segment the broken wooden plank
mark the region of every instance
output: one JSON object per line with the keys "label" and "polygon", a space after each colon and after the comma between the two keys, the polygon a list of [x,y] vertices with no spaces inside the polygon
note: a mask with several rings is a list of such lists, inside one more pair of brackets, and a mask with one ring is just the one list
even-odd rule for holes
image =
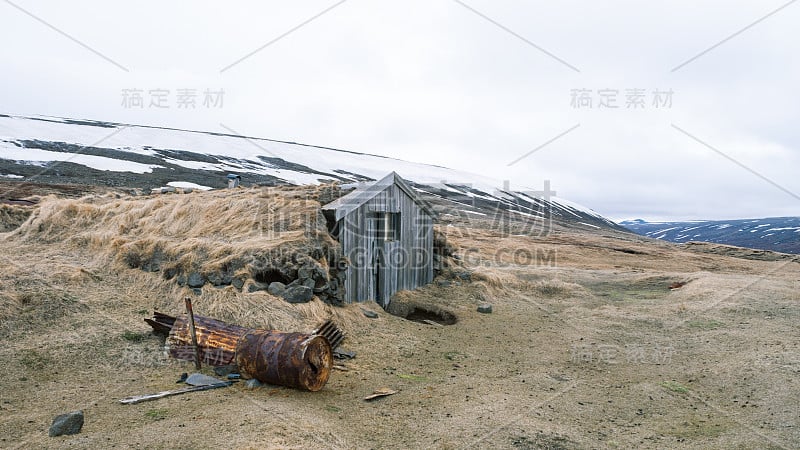
{"label": "broken wooden plank", "polygon": [[371,394],[363,398],[366,401],[370,401],[379,398],[395,394],[398,391],[385,387],[377,389]]}
{"label": "broken wooden plank", "polygon": [[151,394],[127,397],[119,400],[120,403],[125,404],[135,404],[143,402],[167,397],[192,392],[202,391],[230,386],[233,382],[221,382],[207,385],[193,386],[172,390],[163,391]]}
{"label": "broken wooden plank", "polygon": [[201,370],[201,365],[200,350],[197,343],[197,339],[195,323],[191,299],[188,295],[185,299],[185,304],[189,321],[189,326],[191,334],[192,345],[194,348],[194,352],[195,366],[196,370]]}

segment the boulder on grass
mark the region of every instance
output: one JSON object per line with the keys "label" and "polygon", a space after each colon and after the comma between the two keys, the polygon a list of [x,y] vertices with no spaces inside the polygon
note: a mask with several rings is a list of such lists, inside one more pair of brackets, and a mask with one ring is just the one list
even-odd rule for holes
{"label": "boulder on grass", "polygon": [[49,436],[54,437],[64,435],[72,435],[80,432],[84,423],[84,414],[82,410],[79,410],[59,415],[55,417],[49,430]]}

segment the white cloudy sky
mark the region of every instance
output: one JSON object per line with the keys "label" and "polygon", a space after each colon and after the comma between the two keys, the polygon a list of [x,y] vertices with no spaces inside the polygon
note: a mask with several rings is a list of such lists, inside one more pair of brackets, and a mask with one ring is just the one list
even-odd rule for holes
{"label": "white cloudy sky", "polygon": [[[612,218],[685,219],[800,215],[800,105],[797,83],[800,78],[800,3],[780,1],[596,1],[372,0],[280,2],[141,1],[121,6],[117,1],[0,1],[0,112],[24,115],[51,115],[224,132],[226,127],[242,134],[322,145],[441,165],[510,180],[513,186],[538,188],[548,178],[558,195],[588,206]],[[177,108],[177,89],[225,90],[222,107]],[[124,107],[122,89],[143,89],[146,103],[143,108]],[[147,90],[170,89],[168,109],[150,108]],[[594,107],[574,108],[570,102],[572,89],[590,89]],[[616,109],[598,108],[600,89],[617,89]],[[626,108],[627,89],[644,89],[645,108]],[[672,107],[653,107],[653,90],[673,90]],[[726,41],[687,64],[673,69],[729,37]]]}

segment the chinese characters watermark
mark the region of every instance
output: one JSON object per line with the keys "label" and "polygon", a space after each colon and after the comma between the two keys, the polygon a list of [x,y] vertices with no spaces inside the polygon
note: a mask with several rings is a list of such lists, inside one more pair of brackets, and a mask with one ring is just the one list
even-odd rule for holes
{"label": "chinese characters watermark", "polygon": [[225,92],[222,88],[215,90],[207,88],[201,92],[193,88],[179,88],[174,90],[159,88],[153,89],[128,88],[120,90],[122,98],[121,105],[125,109],[137,108],[141,109],[146,108],[167,109],[174,106],[178,109],[194,109],[199,106],[207,108],[222,108],[224,104],[224,96]]}
{"label": "chinese characters watermark", "polygon": [[646,89],[640,88],[613,89],[607,88],[594,90],[585,88],[575,88],[570,90],[570,106],[574,109],[617,109],[623,107],[627,109],[671,109],[673,105],[674,90],[670,89],[666,90],[654,89],[648,93]]}

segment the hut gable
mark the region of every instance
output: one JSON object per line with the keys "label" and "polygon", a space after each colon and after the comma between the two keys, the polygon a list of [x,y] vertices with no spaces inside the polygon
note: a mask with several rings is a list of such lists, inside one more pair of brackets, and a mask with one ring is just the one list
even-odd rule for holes
{"label": "hut gable", "polygon": [[376,197],[390,187],[395,185],[407,196],[411,199],[430,216],[434,218],[435,214],[430,204],[420,197],[408,183],[395,172],[392,172],[382,179],[368,184],[363,188],[359,188],[336,200],[324,206],[322,211],[330,211],[335,212],[335,220],[339,220],[354,210],[362,206]]}
{"label": "hut gable", "polygon": [[343,253],[349,262],[345,271],[344,286],[346,302],[359,302],[373,300],[384,307],[388,306],[391,296],[399,290],[414,289],[430,282],[433,277],[433,230],[434,210],[397,174],[393,172],[382,179],[358,189],[322,207],[323,212],[330,222],[331,232],[341,245]]}

